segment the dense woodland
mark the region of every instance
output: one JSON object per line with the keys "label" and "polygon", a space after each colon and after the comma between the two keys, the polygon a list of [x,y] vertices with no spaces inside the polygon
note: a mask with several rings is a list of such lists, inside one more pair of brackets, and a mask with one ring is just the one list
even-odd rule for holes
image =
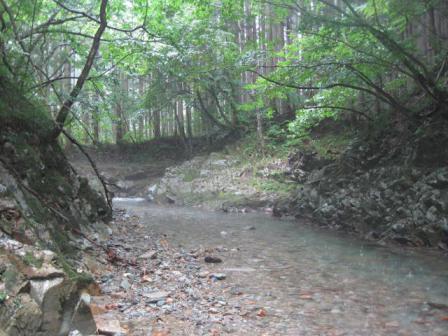
{"label": "dense woodland", "polygon": [[448,4],[442,0],[261,0],[221,1],[189,0],[87,1],[31,0],[0,0],[0,25],[1,77],[12,79],[24,94],[48,107],[55,122],[53,137],[63,132],[85,144],[141,142],[160,137],[179,136],[188,149],[190,138],[201,136],[213,137],[219,132],[256,130],[262,147],[266,136],[292,144],[309,128],[325,118],[338,118],[375,128],[417,129],[429,119],[447,118],[448,24]]}

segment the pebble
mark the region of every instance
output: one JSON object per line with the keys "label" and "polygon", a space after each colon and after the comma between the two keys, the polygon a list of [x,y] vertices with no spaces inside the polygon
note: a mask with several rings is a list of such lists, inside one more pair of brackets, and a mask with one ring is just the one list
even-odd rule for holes
{"label": "pebble", "polygon": [[131,286],[128,280],[126,278],[122,280],[120,284],[120,287],[124,289],[124,290],[128,290]]}
{"label": "pebble", "polygon": [[204,259],[205,262],[208,263],[222,263],[222,259],[218,257],[212,256],[206,256]]}
{"label": "pebble", "polygon": [[146,298],[146,302],[149,303],[157,303],[157,304],[162,301],[163,301],[162,306],[165,302],[165,300],[169,294],[168,292],[162,291],[156,291],[158,292],[146,293],[142,293],[142,296]]}
{"label": "pebble", "polygon": [[149,251],[139,256],[138,259],[156,259],[157,257],[158,252],[156,251]]}
{"label": "pebble", "polygon": [[208,277],[209,273],[208,271],[201,271],[203,272],[199,272],[198,275],[199,278],[204,278]]}
{"label": "pebble", "polygon": [[208,276],[212,279],[217,280],[222,280],[226,279],[226,275],[223,273],[213,273]]}

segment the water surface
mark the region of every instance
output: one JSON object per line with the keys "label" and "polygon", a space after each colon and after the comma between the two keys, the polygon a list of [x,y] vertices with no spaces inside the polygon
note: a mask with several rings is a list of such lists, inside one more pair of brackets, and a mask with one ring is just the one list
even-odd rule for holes
{"label": "water surface", "polygon": [[[244,306],[246,298],[258,302],[268,313],[270,317],[260,321],[262,329],[267,330],[267,335],[279,334],[286,335],[448,335],[447,311],[443,309],[443,305],[448,305],[448,260],[446,256],[433,252],[379,246],[334,232],[309,226],[296,220],[279,220],[263,214],[226,214],[190,208],[156,206],[146,202],[135,202],[125,199],[114,203],[119,207],[128,209],[130,213],[141,216],[142,222],[156,232],[167,235],[167,240],[183,249],[214,248],[223,249],[224,263],[214,266],[206,266],[229,275],[226,281],[240,288],[246,294],[239,299]],[[434,309],[434,303],[442,306]]]}

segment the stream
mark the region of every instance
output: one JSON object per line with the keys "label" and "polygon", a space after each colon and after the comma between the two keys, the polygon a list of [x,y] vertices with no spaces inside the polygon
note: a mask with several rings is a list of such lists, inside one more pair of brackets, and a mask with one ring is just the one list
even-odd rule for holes
{"label": "stream", "polygon": [[212,248],[224,251],[220,256],[224,262],[217,264],[204,264],[203,268],[209,271],[224,273],[227,279],[221,282],[225,288],[239,288],[242,294],[229,299],[229,304],[241,309],[254,303],[258,312],[246,326],[241,322],[226,330],[228,334],[240,335],[448,335],[448,268],[447,258],[439,253],[427,251],[423,254],[417,250],[394,247],[384,247],[355,239],[339,233],[321,229],[296,220],[286,219],[276,219],[262,213],[238,214],[227,214],[191,208],[159,206],[139,200],[121,199],[115,202],[115,207],[126,209],[130,215],[139,216],[143,226],[165,237],[176,248],[182,251]]}

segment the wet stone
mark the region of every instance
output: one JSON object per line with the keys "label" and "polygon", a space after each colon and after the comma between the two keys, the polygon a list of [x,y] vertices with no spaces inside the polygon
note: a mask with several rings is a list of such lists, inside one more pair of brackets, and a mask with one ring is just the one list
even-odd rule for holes
{"label": "wet stone", "polygon": [[212,256],[206,256],[204,259],[205,262],[208,263],[222,263],[222,259],[218,257]]}
{"label": "wet stone", "polygon": [[203,272],[199,272],[198,275],[199,278],[207,278],[209,274],[209,272],[207,271],[201,271]]}
{"label": "wet stone", "polygon": [[214,280],[225,280],[226,278],[226,274],[222,273],[211,273],[209,277]]}
{"label": "wet stone", "polygon": [[157,257],[158,252],[156,251],[149,251],[139,256],[138,259],[156,259]]}
{"label": "wet stone", "polygon": [[158,292],[146,293],[142,293],[142,295],[146,300],[147,303],[158,303],[159,301],[163,301],[162,306],[164,303],[166,298],[168,297],[169,293],[164,291],[156,291]]}
{"label": "wet stone", "polygon": [[125,290],[126,290],[130,289],[131,285],[127,279],[126,278],[122,280],[120,284],[120,287],[124,289]]}

